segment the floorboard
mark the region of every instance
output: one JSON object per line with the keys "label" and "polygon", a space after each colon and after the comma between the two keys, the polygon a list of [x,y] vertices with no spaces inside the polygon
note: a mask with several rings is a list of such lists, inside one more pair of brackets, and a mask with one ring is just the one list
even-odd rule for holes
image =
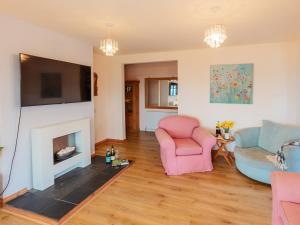
{"label": "floorboard", "polygon": [[[222,158],[215,159],[213,172],[188,174],[181,176],[169,177],[165,175],[160,161],[159,148],[153,133],[142,132],[137,134],[130,134],[127,141],[123,143],[107,143],[97,146],[97,154],[103,155],[107,146],[113,144],[123,158],[127,158],[136,161],[133,165],[105,190],[99,194],[64,224],[72,225],[106,225],[110,224],[119,225],[163,225],[220,225],[225,224],[248,225],[271,225],[271,187],[249,179],[241,174],[233,167],[229,167]],[[37,224],[0,211],[0,225],[30,225]]]}

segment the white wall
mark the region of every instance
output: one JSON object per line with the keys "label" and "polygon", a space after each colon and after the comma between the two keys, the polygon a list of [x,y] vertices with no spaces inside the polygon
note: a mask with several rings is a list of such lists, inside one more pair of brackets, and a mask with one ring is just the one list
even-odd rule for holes
{"label": "white wall", "polygon": [[[281,43],[226,47],[215,49],[203,49],[179,51],[147,53],[143,54],[123,55],[111,57],[106,57],[96,54],[94,63],[110,85],[109,90],[104,95],[113,100],[108,101],[103,107],[108,111],[114,111],[108,117],[104,114],[98,111],[95,116],[97,121],[105,121],[109,119],[110,126],[109,133],[102,131],[107,137],[121,139],[125,138],[124,123],[123,113],[124,109],[123,99],[124,95],[123,90],[123,72],[122,68],[124,64],[144,62],[150,62],[174,60],[178,60],[179,98],[179,114],[186,114],[199,118],[203,126],[214,129],[216,121],[221,120],[230,119],[235,121],[236,125],[235,129],[252,126],[256,126],[260,125],[263,119],[292,124],[300,124],[299,89],[300,65],[300,42],[288,42]],[[209,99],[210,77],[209,70],[211,64],[238,64],[240,63],[254,63],[254,95],[253,104],[249,105],[217,104],[210,104]],[[96,132],[96,139],[98,142],[101,138]]]}
{"label": "white wall", "polygon": [[[0,14],[1,39],[0,46],[0,95],[0,145],[4,145],[5,148],[1,156],[1,173],[4,177],[3,182],[5,184],[8,177],[9,168],[14,148],[14,142],[16,137],[17,125],[20,103],[20,75],[18,54],[22,52],[34,55],[77,63],[87,65],[92,65],[93,50],[91,45],[83,42],[43,28],[41,28]],[[23,188],[32,188],[31,153],[30,130],[34,127],[87,117],[93,119],[93,102],[79,103],[60,105],[37,106],[23,108],[18,147],[13,169],[11,183],[4,196],[9,195]],[[92,151],[95,142],[92,140]]]}
{"label": "white wall", "polygon": [[[94,61],[93,66],[94,72],[98,73],[98,96],[94,96],[95,112],[95,116],[97,113],[98,117],[95,117],[95,141],[96,143],[103,140],[107,138],[120,137],[116,139],[123,139],[123,133],[125,133],[125,128],[122,127],[123,115],[124,111],[120,112],[119,110],[124,110],[124,108],[120,107],[123,103],[123,98],[124,94],[122,90],[124,90],[123,86],[124,84],[124,76],[117,77],[112,74],[122,74],[122,67],[113,67],[112,63],[107,57],[103,57],[95,52],[94,55]],[[123,88],[121,89],[114,89],[116,88]]]}

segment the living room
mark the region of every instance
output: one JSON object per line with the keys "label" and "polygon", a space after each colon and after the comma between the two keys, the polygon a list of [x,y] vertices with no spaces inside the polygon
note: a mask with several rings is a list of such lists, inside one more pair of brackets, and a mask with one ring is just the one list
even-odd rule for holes
{"label": "living room", "polygon": [[[300,126],[300,92],[298,87],[300,82],[300,46],[299,1],[241,1],[237,0],[145,1],[130,0],[122,1],[41,1],[31,0],[22,2],[2,0],[0,4],[1,45],[0,58],[1,63],[0,116],[0,183],[1,199],[4,205],[0,210],[1,224],[180,224],[299,224],[300,184],[290,180],[299,181],[300,163],[298,142]],[[44,64],[72,66],[87,69],[86,82],[86,96],[82,95],[79,99],[60,99],[51,92],[47,102],[26,102],[24,96],[32,96],[33,81],[28,78],[29,92],[25,95],[25,66],[27,56],[31,60]],[[176,83],[176,101],[170,101],[167,106],[162,106],[158,97],[158,106],[147,106],[146,79],[167,78],[170,92],[172,84]],[[126,81],[138,81],[139,90],[137,131],[129,133],[126,103]],[[171,159],[165,151],[179,146],[175,139],[183,139],[193,135],[198,136],[201,149],[208,149],[209,155],[204,160],[202,151],[182,158],[177,152],[178,159]],[[54,146],[59,146],[59,150],[75,146],[77,154],[57,165],[52,161]],[[267,164],[267,173],[261,171],[262,165],[245,158],[245,148],[264,148],[264,155],[250,155],[251,159],[261,156]],[[286,196],[283,202],[293,202],[292,206],[283,204],[283,210],[277,208],[274,187],[283,183]],[[112,148],[128,164],[115,167],[105,161]],[[60,88],[76,95],[77,91],[70,78]],[[172,69],[160,71],[149,69],[152,64],[171,64]],[[35,201],[40,202],[45,190],[51,201],[34,208]],[[69,187],[61,189],[69,178],[77,192]],[[51,152],[49,160],[42,154],[48,147]],[[222,128],[221,137],[215,137],[217,123],[217,129]],[[230,123],[229,139],[223,134]],[[58,71],[54,71],[55,83],[59,82]],[[246,90],[235,87],[242,83],[247,85]],[[278,179],[278,183],[272,183],[272,175],[275,170],[274,180]],[[280,157],[282,148],[285,153],[283,161]],[[48,84],[46,70],[44,86]],[[227,83],[224,77],[233,75]],[[130,70],[130,66],[144,68]],[[191,128],[191,135],[183,134]],[[134,76],[132,71],[143,71]],[[59,215],[53,211],[66,211]],[[220,88],[215,92],[214,84]],[[226,93],[230,97],[221,99]],[[225,84],[219,87],[219,80]],[[290,191],[288,187],[299,188]],[[64,137],[56,142],[56,137]]]}

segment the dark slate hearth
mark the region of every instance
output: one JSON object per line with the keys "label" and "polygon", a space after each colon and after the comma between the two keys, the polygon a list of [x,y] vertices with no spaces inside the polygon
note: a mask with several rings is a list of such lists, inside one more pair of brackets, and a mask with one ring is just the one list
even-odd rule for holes
{"label": "dark slate hearth", "polygon": [[105,160],[104,157],[98,156],[92,159],[92,164],[85,168],[77,168],[56,179],[54,185],[43,191],[31,190],[25,194],[7,203],[8,205],[28,211],[53,219],[59,220],[84,200],[116,175],[127,166],[122,166],[116,168],[105,164]]}

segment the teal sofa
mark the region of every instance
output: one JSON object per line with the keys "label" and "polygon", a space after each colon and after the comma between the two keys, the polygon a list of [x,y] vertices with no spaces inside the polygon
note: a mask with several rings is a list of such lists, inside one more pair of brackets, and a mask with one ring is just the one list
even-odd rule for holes
{"label": "teal sofa", "polygon": [[[262,127],[256,127],[243,129],[235,132],[236,146],[234,152],[237,169],[245,175],[255,180],[265,183],[270,184],[271,172],[280,170],[271,161],[267,159],[267,155],[275,155],[284,143],[297,139],[300,139],[300,127],[296,127],[284,125],[265,120],[263,123]],[[288,167],[287,171],[296,172],[300,172],[300,148],[296,146],[289,146],[284,149],[284,153],[286,158],[286,163]]]}

